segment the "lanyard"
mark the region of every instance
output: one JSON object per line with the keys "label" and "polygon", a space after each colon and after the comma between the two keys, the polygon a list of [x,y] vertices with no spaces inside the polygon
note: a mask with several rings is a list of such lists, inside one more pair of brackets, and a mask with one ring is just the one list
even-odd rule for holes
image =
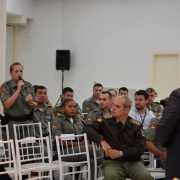
{"label": "lanyard", "polygon": [[139,116],[140,114],[142,124],[143,124],[147,113],[146,112],[145,110],[145,114],[143,118],[142,116],[139,112],[138,110]]}

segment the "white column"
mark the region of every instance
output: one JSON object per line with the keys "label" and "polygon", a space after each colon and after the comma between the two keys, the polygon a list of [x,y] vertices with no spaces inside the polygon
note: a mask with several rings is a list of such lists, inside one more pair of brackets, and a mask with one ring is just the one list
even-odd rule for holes
{"label": "white column", "polygon": [[[2,84],[5,80],[5,72],[6,56],[6,0],[0,0],[0,84]],[[3,108],[1,102],[0,105],[0,113],[3,114]]]}

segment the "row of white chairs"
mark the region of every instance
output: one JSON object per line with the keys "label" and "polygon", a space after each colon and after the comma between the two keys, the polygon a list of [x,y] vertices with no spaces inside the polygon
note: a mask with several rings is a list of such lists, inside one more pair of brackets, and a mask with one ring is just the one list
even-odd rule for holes
{"label": "row of white chairs", "polygon": [[[52,180],[52,171],[59,170],[59,179],[63,180],[65,176],[69,176],[72,175],[72,179],[75,179],[75,173],[80,173],[84,172],[87,173],[87,179],[91,180],[90,179],[90,170],[89,159],[88,146],[86,134],[78,135],[71,135],[70,140],[65,137],[64,138],[56,137],[57,150],[58,154],[58,160],[53,162],[52,159],[52,150],[53,150],[51,142],[51,138],[45,137],[35,138],[37,131],[41,137],[42,133],[41,123],[34,123],[32,124],[14,124],[15,145],[16,149],[16,158],[15,155],[11,158],[11,152],[15,152],[12,147],[14,147],[13,140],[5,141],[1,141],[3,152],[2,160],[0,164],[4,164],[4,162],[8,163],[7,159],[12,160],[13,164],[12,167],[9,162],[10,167],[6,168],[6,173],[12,175],[12,172],[18,172],[14,174],[14,179],[16,180],[18,175],[19,180],[21,180],[23,175],[28,175],[28,179],[39,179],[46,178]],[[73,144],[71,142],[72,146],[67,148],[67,141],[73,142],[73,138],[74,140],[75,138],[80,148],[80,139],[84,139],[86,149],[83,153],[79,147],[79,152],[73,152]],[[69,162],[61,161],[61,159],[66,157],[73,156],[78,156],[83,154],[87,156],[87,160],[82,162]],[[74,171],[70,172],[65,172],[63,167],[72,167]],[[78,172],[74,169],[78,166],[85,166],[87,169],[82,169]],[[38,177],[31,177],[31,171],[38,172]],[[44,150],[44,142],[46,142],[47,155],[45,157]],[[7,129],[6,133],[8,134],[8,130],[7,125],[3,127]],[[62,151],[71,148],[71,151]],[[65,142],[64,147],[62,147],[63,142]],[[8,146],[5,145],[5,142],[7,142]],[[44,172],[50,172],[45,174]]]}
{"label": "row of white chairs", "polygon": [[[38,172],[38,176],[39,179],[46,178],[52,179],[52,171],[59,170],[59,179],[63,180],[65,176],[69,176],[72,175],[72,179],[75,179],[75,173],[83,173],[83,170],[87,174],[87,179],[91,180],[90,179],[90,168],[89,159],[88,146],[86,134],[80,135],[72,135],[64,138],[60,137],[56,137],[57,150],[58,154],[58,161],[52,161],[53,148],[52,144],[51,129],[51,125],[49,122],[49,131],[50,137],[42,138],[42,132],[41,123],[34,123],[32,124],[14,124],[14,128],[16,151],[16,158],[14,158],[13,153],[14,151],[12,147],[13,145],[12,140],[7,141],[8,146],[3,146],[8,148],[6,150],[6,155],[9,154],[9,160],[14,159],[13,163],[17,158],[17,166],[16,163],[13,167],[14,169],[17,168],[15,171],[19,173],[15,174],[14,173],[14,177],[18,175],[20,180],[24,174],[28,174],[28,179],[33,179],[37,177],[30,177],[31,171]],[[63,142],[62,141],[66,142],[65,146],[67,146],[67,141],[73,142],[74,137],[78,143],[80,147],[80,139],[82,135],[84,137],[86,150],[85,152],[81,152],[81,150],[79,147],[79,152],[74,152],[73,149],[73,145],[70,147],[62,147]],[[158,169],[154,169],[152,162],[153,160],[151,152],[149,157],[150,161],[150,168],[147,170],[151,171],[151,174],[155,179],[160,178],[164,178],[165,174],[163,170]],[[74,156],[78,156],[84,153],[87,157],[87,161],[79,162],[69,162],[61,161],[62,157]],[[103,179],[103,176],[97,178],[97,159],[96,155],[97,147],[101,147],[92,143],[94,153],[95,177],[94,179]],[[71,167],[73,172],[65,172],[63,167]],[[9,171],[10,174],[12,174],[12,167],[9,165],[12,163],[8,163],[8,168],[6,168],[7,172]],[[47,151],[47,156],[45,156],[44,151],[44,141],[46,141]],[[78,171],[74,169],[79,166],[86,167],[82,170]],[[68,152],[65,152],[62,150],[71,148],[72,151]],[[38,132],[40,138],[34,138]],[[6,125],[7,135],[8,138],[8,129]],[[12,149],[12,159],[11,156],[10,149]],[[45,174],[46,170],[50,173]],[[148,155],[143,155],[146,156],[146,160]],[[9,162],[6,159],[5,162]],[[29,162],[33,161],[33,163]],[[38,154],[37,152],[38,149]]]}

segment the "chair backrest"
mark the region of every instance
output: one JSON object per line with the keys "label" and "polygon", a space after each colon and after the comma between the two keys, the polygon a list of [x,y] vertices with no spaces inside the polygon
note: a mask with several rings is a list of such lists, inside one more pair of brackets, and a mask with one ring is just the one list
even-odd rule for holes
{"label": "chair backrest", "polygon": [[[9,131],[7,123],[6,125],[0,125],[0,129],[2,130],[2,134],[4,132],[6,134],[6,138],[4,138],[4,141],[9,141]],[[11,152],[10,143],[6,143],[8,144],[5,146],[7,146],[6,153],[10,160],[11,158]],[[0,156],[1,156],[3,152],[1,150],[0,152]],[[9,167],[11,167],[11,165],[13,164],[9,163]]]}
{"label": "chair backrest", "polygon": [[9,131],[7,123],[6,125],[1,125],[0,123],[0,129],[6,133],[7,142],[9,139]]}
{"label": "chair backrest", "polygon": [[[52,163],[50,148],[49,142],[49,138],[47,137],[43,137],[45,138],[36,138],[32,139],[32,138],[23,139],[17,140],[19,139],[15,139],[17,159],[19,171],[19,175],[21,178],[22,174],[23,174],[29,170],[30,171],[39,172],[39,171],[43,172],[47,171],[49,172],[49,176],[48,176],[51,180],[52,176],[52,168],[51,161]],[[44,141],[46,141],[47,151],[47,155],[44,154]],[[32,166],[29,168],[27,168],[30,163],[32,163]],[[39,162],[40,166],[36,164],[38,164]],[[46,178],[45,176],[41,178]],[[43,162],[47,161],[46,162],[46,163]],[[27,165],[27,166],[25,165],[26,163]],[[38,153],[37,151],[38,148]]]}
{"label": "chair backrest", "polygon": [[[13,175],[15,180],[19,179],[17,177],[17,168],[15,154],[14,145],[13,140],[10,140],[6,141],[0,141],[0,151],[3,153],[1,157],[0,155],[0,165],[6,166],[7,167],[7,164],[10,168],[12,163],[12,167],[11,169],[7,168],[5,172],[0,172],[0,174],[4,174],[8,173],[10,175],[14,174]],[[11,152],[10,154],[9,150],[11,149]],[[11,158],[11,154],[12,153],[12,156]]]}
{"label": "chair backrest", "polygon": [[[100,144],[95,144],[97,143],[92,142],[93,153],[94,157],[94,169],[95,167],[94,174],[94,180],[96,180],[98,175],[97,172],[98,168],[100,172],[101,170],[101,174],[100,177],[103,177],[101,167],[102,165],[99,166],[97,165],[98,159],[105,157],[104,156],[103,150]],[[103,156],[97,156],[97,151],[100,151],[102,155]]]}
{"label": "chair backrest", "polygon": [[150,153],[152,152],[147,151],[145,152],[144,153],[141,157],[142,158],[144,162],[149,162],[148,165],[148,167],[153,168],[154,168],[154,154]]}
{"label": "chair backrest", "polygon": [[52,137],[51,124],[53,123],[49,122],[48,123],[49,136],[50,144],[51,155],[53,156],[53,146]]}
{"label": "chair backrest", "polygon": [[[88,173],[88,179],[90,179],[90,165],[89,152],[87,138],[86,134],[76,135],[72,134],[68,134],[66,135],[61,135],[60,137],[56,136],[56,141],[58,156],[59,160],[60,172],[60,179],[64,179],[64,176],[67,175],[72,174],[85,172]],[[63,167],[72,167],[72,165],[73,163],[77,164],[78,162],[78,166],[82,166],[86,165],[87,167],[87,169],[74,172],[70,172],[64,173],[63,171]],[[67,159],[70,157],[74,157],[76,156],[78,160],[79,158],[77,157],[82,156],[80,155],[87,157],[82,161],[74,162],[69,162],[65,160],[65,162],[64,163],[63,159]],[[84,142],[83,148],[81,148],[80,142],[81,142],[83,138]],[[76,142],[76,145],[74,145],[74,142]]]}
{"label": "chair backrest", "polygon": [[[19,139],[17,140],[29,137],[38,137],[40,135],[40,138],[44,137],[42,135],[42,131],[41,122],[37,123],[33,123],[25,124],[13,124],[14,132],[15,139]],[[37,135],[38,133],[39,135]]]}

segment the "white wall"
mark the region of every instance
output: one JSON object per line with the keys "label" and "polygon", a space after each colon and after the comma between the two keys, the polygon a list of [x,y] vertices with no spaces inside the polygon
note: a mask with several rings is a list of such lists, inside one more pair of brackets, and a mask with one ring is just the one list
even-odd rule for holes
{"label": "white wall", "polygon": [[42,84],[47,86],[50,99],[54,104],[60,95],[61,89],[61,71],[55,71],[55,53],[56,49],[70,49],[71,53],[71,67],[70,71],[65,71],[65,82],[64,86],[71,86],[75,91],[75,100],[81,105],[82,101],[91,96],[94,82],[100,82],[106,87],[119,87],[124,86],[132,88],[147,88],[150,84],[150,53],[158,51],[180,51],[180,20],[179,22],[180,13],[179,9],[180,5],[180,0],[143,0],[83,0],[36,0],[34,8],[34,20],[28,23],[28,27],[21,27],[19,30],[19,60],[25,67],[25,78],[33,84]]}
{"label": "white wall", "polygon": [[[0,83],[2,84],[5,80],[5,72],[6,56],[6,0],[1,0],[0,3]],[[3,112],[3,108],[1,102],[0,104],[0,114],[4,113]]]}
{"label": "white wall", "polygon": [[34,18],[34,4],[35,0],[6,0],[7,2],[7,6],[6,10],[9,14],[10,13],[18,15],[23,15],[27,17],[28,18],[32,18],[30,19]]}
{"label": "white wall", "polygon": [[6,26],[6,57],[5,72],[5,79],[6,81],[10,79],[12,77],[9,74],[9,68],[10,66],[13,62],[13,38],[14,32],[13,34],[14,27],[12,26]]}
{"label": "white wall", "polygon": [[19,58],[19,62],[21,62],[24,66],[24,79],[30,82],[34,85],[43,85],[47,87],[49,97],[53,104],[56,102],[61,92],[61,71],[55,71],[55,52],[57,48],[62,49],[61,43],[62,31],[62,10],[61,1],[57,0],[46,0],[40,1],[42,0],[37,0],[34,8],[35,14],[34,12],[35,19],[28,22],[26,27],[19,27],[19,35],[18,33],[19,38],[18,40],[19,44],[18,48],[19,50],[18,54]]}

